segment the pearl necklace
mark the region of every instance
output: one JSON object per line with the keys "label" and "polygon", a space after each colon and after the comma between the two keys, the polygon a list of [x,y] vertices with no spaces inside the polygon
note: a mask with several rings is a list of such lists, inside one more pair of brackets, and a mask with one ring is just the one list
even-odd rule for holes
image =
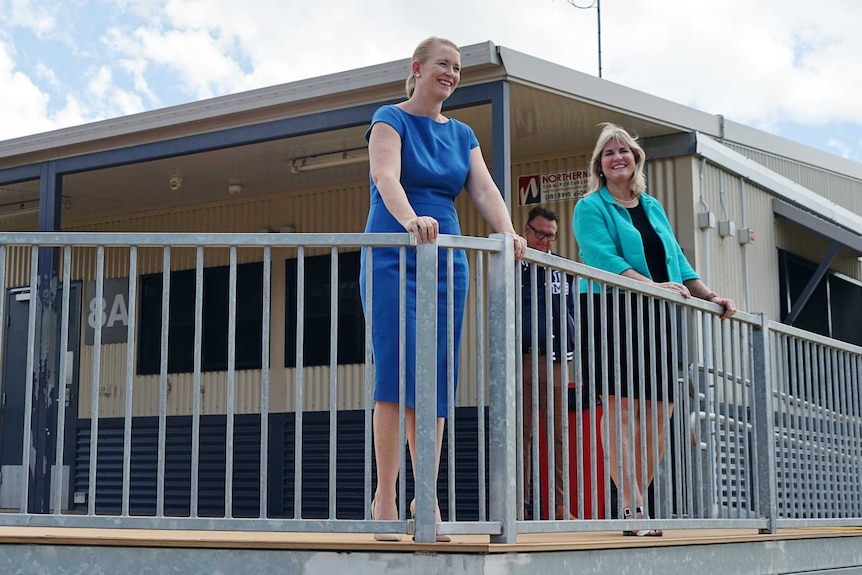
{"label": "pearl necklace", "polygon": [[637,203],[638,197],[636,196],[629,200],[624,200],[620,199],[615,196],[613,196],[615,201],[624,206],[633,206],[636,201]]}

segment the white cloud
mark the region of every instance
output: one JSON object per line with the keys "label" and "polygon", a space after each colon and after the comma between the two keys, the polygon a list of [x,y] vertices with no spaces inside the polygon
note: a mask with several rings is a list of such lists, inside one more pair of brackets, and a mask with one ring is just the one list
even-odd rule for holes
{"label": "white cloud", "polygon": [[[102,66],[92,76],[87,88],[87,94],[91,100],[83,107],[90,108],[90,114],[99,114],[102,118],[126,115],[140,112],[145,110],[140,97],[135,93],[120,89],[114,81],[112,69],[107,66]],[[80,106],[76,102],[76,107]]]}
{"label": "white cloud", "polygon": [[17,26],[25,28],[39,35],[47,34],[54,30],[57,24],[56,20],[48,8],[36,5],[37,3],[30,0],[11,0],[0,5],[0,14],[7,26]]}
{"label": "white cloud", "polygon": [[136,59],[118,59],[118,66],[131,77],[133,87],[135,92],[139,94],[146,100],[157,107],[159,102],[158,94],[152,89],[146,79],[146,73],[148,62],[142,58]]}
{"label": "white cloud", "polygon": [[52,86],[56,86],[60,84],[57,77],[53,69],[49,68],[43,63],[39,62],[36,66],[34,71],[37,78],[45,80],[46,83]]}
{"label": "white cloud", "polygon": [[133,93],[121,90],[114,85],[110,68],[104,65],[88,77],[87,85],[77,90],[67,92],[58,100],[38,84],[41,82],[56,93],[65,88],[58,79],[55,71],[41,62],[34,67],[32,77],[18,70],[12,52],[7,44],[0,41],[0,83],[4,88],[0,93],[0,108],[3,112],[3,120],[0,124],[0,139],[9,139],[102,119],[106,117],[125,115],[145,110],[139,96]]}
{"label": "white cloud", "polygon": [[845,158],[850,158],[852,154],[852,148],[846,143],[836,139],[830,138],[827,143],[827,147],[834,149],[836,154],[841,156]]}
{"label": "white cloud", "polygon": [[[0,96],[30,110],[30,133],[79,118],[82,122],[407,58],[417,42],[428,35],[442,35],[463,45],[489,41],[591,74],[597,73],[596,10],[577,10],[566,0],[438,0],[432,7],[391,0],[368,0],[360,4],[343,0],[258,0],[238,3],[234,0],[93,0],[62,4],[63,27],[44,4],[31,0],[0,0],[0,36],[23,50],[23,42],[14,38],[19,26],[39,35],[61,40],[73,48],[76,77],[61,74],[57,63],[22,54],[15,61],[10,43],[0,75],[15,93]],[[784,124],[862,123],[862,100],[855,91],[862,83],[862,69],[856,60],[862,51],[862,36],[855,30],[862,19],[862,2],[847,0],[725,0],[721,2],[625,0],[602,5],[602,66],[605,79],[763,129],[779,131]],[[104,22],[92,37],[75,36],[75,21],[85,10],[105,10]],[[860,146],[852,145],[857,157],[862,157]]]}
{"label": "white cloud", "polygon": [[[609,47],[610,79],[713,113],[721,113],[732,119],[769,128],[779,122],[822,123],[833,121],[862,122],[862,100],[851,96],[849,87],[862,84],[862,75],[855,61],[862,48],[859,36],[846,24],[836,26],[836,21],[857,22],[862,15],[862,5],[845,0],[828,0],[815,5],[809,2],[768,0],[728,0],[706,6],[679,0],[664,0],[662,11],[656,11],[654,3],[639,3],[644,10],[632,15],[641,25],[625,24],[631,34],[624,43],[617,40]],[[844,12],[840,19],[834,15]]]}
{"label": "white cloud", "polygon": [[8,46],[0,40],[0,84],[4,88],[0,92],[0,110],[3,110],[3,120],[0,124],[0,138],[6,139],[51,129],[54,125],[47,116],[48,96],[44,93],[24,74],[15,70],[13,58]]}

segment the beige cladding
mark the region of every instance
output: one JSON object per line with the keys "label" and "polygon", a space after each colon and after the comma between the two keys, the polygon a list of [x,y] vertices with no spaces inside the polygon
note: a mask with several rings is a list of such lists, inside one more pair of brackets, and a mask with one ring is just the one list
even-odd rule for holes
{"label": "beige cladding", "polygon": [[[693,156],[650,161],[648,168],[649,191],[665,205],[670,220],[693,264],[714,290],[744,302],[748,282],[749,308],[778,318],[778,276],[776,246],[815,260],[829,244],[787,222],[774,220],[769,192],[747,183],[741,187],[739,178],[707,163],[703,169],[703,203],[721,219],[728,217],[739,227],[751,227],[756,232],[756,242],[742,246],[735,237],[721,238],[716,230],[702,231],[693,224],[701,208],[701,162]],[[319,188],[296,193],[277,194],[240,201],[219,201],[179,210],[155,211],[73,228],[73,231],[164,231],[246,232],[292,224],[302,232],[353,232],[362,230],[368,205],[368,187],[365,181],[331,190]],[[270,391],[270,412],[291,411],[295,406],[295,370],[284,367],[284,259],[294,257],[291,249],[273,253],[273,271]],[[126,396],[126,344],[105,344],[101,350],[99,413],[102,418],[123,416]],[[477,377],[476,310],[474,282],[468,299],[457,404],[475,406],[480,386]],[[337,368],[338,409],[361,409],[364,405],[364,365],[344,365]],[[305,369],[304,410],[330,410],[329,368],[311,367]],[[513,190],[519,175],[578,169],[587,166],[589,149],[577,154],[512,166]],[[236,374],[235,412],[254,413],[260,410],[261,384],[259,371],[241,371]],[[133,376],[133,413],[137,416],[158,414],[159,376]],[[201,411],[205,414],[226,413],[226,373],[203,373],[202,378]],[[192,374],[168,374],[167,415],[192,413]],[[571,233],[572,200],[546,204],[560,215],[560,237],[553,250],[560,255],[577,260],[577,245]],[[79,417],[90,417],[93,388],[93,346],[83,345],[80,370]],[[29,284],[29,251],[15,247],[9,249],[7,287]],[[491,231],[465,194],[456,201],[465,234],[484,237]],[[124,249],[105,250],[105,278],[128,276],[128,254]],[[94,249],[74,253],[72,278],[87,281],[95,277]],[[141,274],[161,271],[163,253],[160,248],[141,248],[137,266]],[[171,250],[172,269],[193,269],[196,254],[192,248]],[[845,254],[834,262],[833,269],[859,280],[859,262]],[[205,266],[225,265],[228,261],[228,251],[206,251]],[[515,228],[522,232],[529,207],[515,205],[512,210]],[[239,249],[239,262],[260,261],[260,250]],[[309,250],[310,256],[323,250]]]}

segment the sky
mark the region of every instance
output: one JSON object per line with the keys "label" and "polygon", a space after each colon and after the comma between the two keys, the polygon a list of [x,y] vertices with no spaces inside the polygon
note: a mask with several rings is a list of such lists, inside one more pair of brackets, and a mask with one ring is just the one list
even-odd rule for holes
{"label": "sky", "polygon": [[488,41],[589,74],[598,75],[598,19],[600,13],[602,78],[793,140],[862,163],[862,33],[862,0],[602,0],[599,13],[596,0],[339,0],[65,0],[0,0],[0,141],[18,137],[407,58],[420,40],[431,35],[446,37],[463,46]]}

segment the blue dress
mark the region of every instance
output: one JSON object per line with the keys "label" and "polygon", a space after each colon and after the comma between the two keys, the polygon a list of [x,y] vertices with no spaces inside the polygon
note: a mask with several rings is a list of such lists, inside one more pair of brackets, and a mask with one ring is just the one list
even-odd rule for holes
{"label": "blue dress", "polygon": [[[434,217],[439,223],[439,233],[461,235],[460,225],[454,203],[465,184],[470,166],[470,153],[479,143],[470,127],[454,119],[442,124],[424,116],[414,116],[394,106],[383,106],[375,112],[371,123],[383,122],[394,128],[401,138],[401,182],[409,202],[417,215]],[[372,344],[375,367],[375,401],[399,402],[399,248],[377,248],[373,250],[373,271]],[[446,352],[447,320],[447,250],[440,250],[438,259],[437,394],[437,417],[447,417],[447,356]],[[406,331],[404,335],[406,370],[406,405],[415,408],[416,301],[415,250],[406,249]],[[469,277],[466,254],[457,249],[453,254],[455,380],[457,385],[458,361],[463,320]],[[388,211],[372,178],[370,207],[365,233],[404,233],[405,229]],[[362,250],[360,284],[363,308],[367,310],[366,277],[366,249]]]}

